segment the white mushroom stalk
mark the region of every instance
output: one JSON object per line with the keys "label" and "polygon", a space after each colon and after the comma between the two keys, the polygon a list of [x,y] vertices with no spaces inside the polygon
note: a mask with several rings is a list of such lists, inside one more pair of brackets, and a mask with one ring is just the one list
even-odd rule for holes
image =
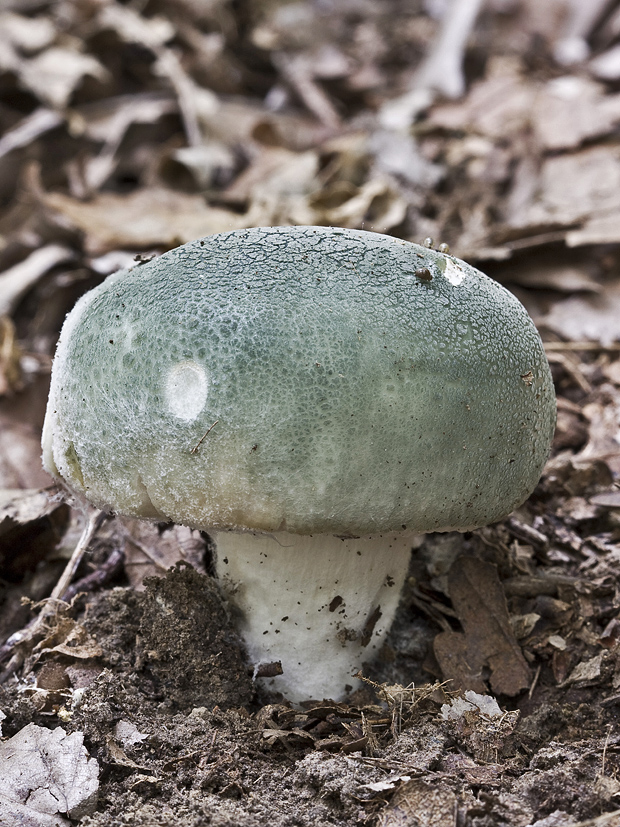
{"label": "white mushroom stalk", "polygon": [[[412,544],[411,536],[403,532],[360,538],[341,538],[330,535],[303,536],[284,532],[273,533],[213,532],[212,536],[216,546],[216,570],[230,603],[239,611],[239,628],[258,679],[270,690],[280,692],[292,702],[338,696],[360,685],[355,676],[363,662],[374,660],[393,621],[407,573]],[[269,674],[261,678],[261,670],[272,665],[281,665],[282,674]]]}
{"label": "white mushroom stalk", "polygon": [[523,307],[507,290],[447,252],[368,232],[319,227],[279,227],[224,233],[187,244],[143,265],[115,274],[80,300],[65,322],[55,358],[43,437],[43,463],[68,489],[106,511],[197,527],[215,538],[218,571],[259,676],[265,664],[282,663],[282,676],[259,679],[290,698],[341,699],[356,685],[353,675],[377,652],[395,611],[414,533],[471,529],[500,519],[525,500],[539,479],[555,427],[555,399],[549,367],[539,335]]}

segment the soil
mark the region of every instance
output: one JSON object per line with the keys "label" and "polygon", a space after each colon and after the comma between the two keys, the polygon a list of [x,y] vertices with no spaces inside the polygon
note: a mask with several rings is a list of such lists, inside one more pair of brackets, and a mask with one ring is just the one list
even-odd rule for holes
{"label": "soil", "polygon": [[[143,592],[121,585],[76,599],[68,612],[85,631],[85,640],[99,648],[97,657],[80,659],[51,652],[37,661],[27,681],[5,684],[0,700],[5,715],[4,735],[10,736],[32,721],[48,728],[60,720],[66,731],[84,733],[86,747],[102,768],[97,811],[80,822],[86,825],[344,825],[363,824],[572,825],[613,812],[620,786],[615,779],[620,763],[617,714],[620,662],[615,644],[605,648],[595,669],[558,682],[554,675],[554,651],[536,646],[534,631],[526,642],[538,650],[536,673],[528,692],[498,697],[504,712],[499,718],[473,709],[451,718],[444,713],[457,695],[436,679],[440,671],[432,660],[433,623],[419,609],[419,595],[431,587],[425,570],[444,553],[457,560],[477,560],[504,576],[504,585],[517,577],[508,562],[499,563],[499,540],[505,528],[486,529],[484,543],[475,535],[430,535],[416,553],[398,617],[379,662],[365,667],[368,685],[345,703],[309,702],[296,710],[280,698],[260,696],[253,689],[252,675],[214,579],[182,562],[161,578],[148,577]],[[597,586],[582,579],[561,590],[544,566],[537,581],[530,578],[529,592],[546,592],[518,598],[519,609],[548,608],[535,625],[566,634],[568,622],[584,636],[590,625],[575,617],[580,592],[591,595]]]}

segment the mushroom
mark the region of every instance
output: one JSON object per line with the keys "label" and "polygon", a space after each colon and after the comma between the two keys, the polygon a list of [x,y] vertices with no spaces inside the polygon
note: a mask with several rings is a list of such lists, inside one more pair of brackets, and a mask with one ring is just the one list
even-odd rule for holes
{"label": "mushroom", "polygon": [[520,302],[500,285],[450,254],[375,233],[320,227],[274,227],[221,233],[181,246],[148,263],[117,273],[81,298],[65,322],[56,353],[43,436],[44,466],[75,494],[108,511],[155,521],[172,521],[208,532],[215,550],[217,573],[232,605],[257,677],[292,701],[326,697],[338,700],[357,684],[353,674],[378,651],[391,624],[406,575],[415,533],[472,529],[499,520],[524,501],[536,485],[547,456],[555,422],[555,397],[549,368],[538,333]]}

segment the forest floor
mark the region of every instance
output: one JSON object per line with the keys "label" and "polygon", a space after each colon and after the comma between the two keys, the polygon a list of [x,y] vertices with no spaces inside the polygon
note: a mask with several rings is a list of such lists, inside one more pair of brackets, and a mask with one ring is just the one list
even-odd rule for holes
{"label": "forest floor", "polygon": [[[280,827],[374,825],[381,827],[620,827],[620,55],[620,7],[614,2],[488,0],[480,9],[461,61],[456,42],[442,59],[434,52],[448,4],[442,0],[308,0],[292,3],[261,0],[4,0],[0,5],[0,724],[0,825],[26,825]],[[79,296],[115,271],[201,236],[232,229],[283,224],[320,224],[374,230],[417,242],[431,236],[505,285],[525,304],[542,334],[558,394],[558,423],[551,457],[532,497],[506,521],[466,534],[427,535],[416,550],[394,627],[376,662],[364,666],[364,687],[343,703],[317,700],[297,708],[257,691],[210,568],[204,537],[189,529],[108,518],[99,522],[69,590],[50,600],[89,516],[61,501],[40,463],[40,439],[53,352],[63,318]]]}

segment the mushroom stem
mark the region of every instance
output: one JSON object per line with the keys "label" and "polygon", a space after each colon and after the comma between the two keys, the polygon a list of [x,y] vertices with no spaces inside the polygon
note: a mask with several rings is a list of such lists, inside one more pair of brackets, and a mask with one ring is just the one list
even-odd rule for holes
{"label": "mushroom stem", "polygon": [[332,535],[303,536],[285,532],[267,533],[217,531],[210,533],[216,547],[216,569],[230,603],[239,613],[238,627],[258,675],[261,664],[281,663],[283,673],[276,677],[256,678],[270,690],[280,692],[294,703],[310,698],[339,700],[360,683],[354,677],[364,661],[371,660],[379,650],[392,622],[407,573],[413,534],[394,533],[355,538],[342,538]]}

